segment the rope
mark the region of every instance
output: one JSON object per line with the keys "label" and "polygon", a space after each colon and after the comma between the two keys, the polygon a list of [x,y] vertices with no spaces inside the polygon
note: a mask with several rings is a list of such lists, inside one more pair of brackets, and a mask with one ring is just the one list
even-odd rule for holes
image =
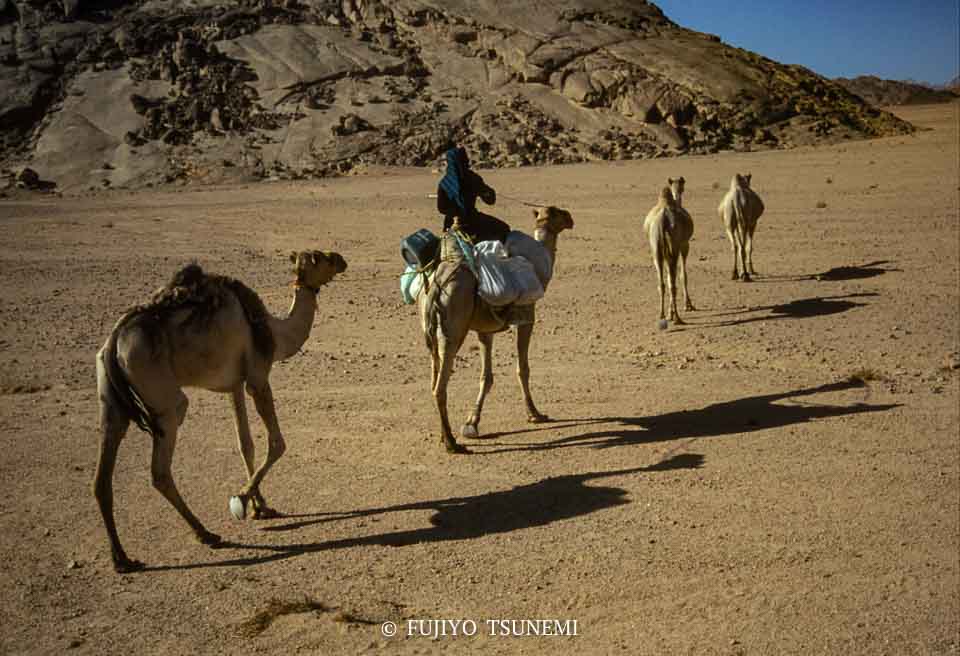
{"label": "rope", "polygon": [[531,203],[527,201],[507,195],[503,194],[498,194],[498,197],[503,198],[509,199],[529,207],[537,207],[535,208],[547,207],[547,205],[542,203]]}
{"label": "rope", "polygon": [[[542,203],[532,203],[524,200],[500,193],[498,191],[497,197],[515,201],[526,206],[538,208],[547,207],[547,205]],[[426,195],[427,198],[434,199],[438,198],[436,193],[432,193]]]}

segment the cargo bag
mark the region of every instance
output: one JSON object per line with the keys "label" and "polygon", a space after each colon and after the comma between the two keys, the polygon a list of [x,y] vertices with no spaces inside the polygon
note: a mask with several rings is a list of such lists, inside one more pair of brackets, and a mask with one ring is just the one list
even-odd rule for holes
{"label": "cargo bag", "polygon": [[487,241],[476,244],[474,251],[479,295],[492,306],[502,306],[512,304],[532,304],[544,296],[544,289],[530,261],[523,257],[509,257],[503,244],[498,241]]}

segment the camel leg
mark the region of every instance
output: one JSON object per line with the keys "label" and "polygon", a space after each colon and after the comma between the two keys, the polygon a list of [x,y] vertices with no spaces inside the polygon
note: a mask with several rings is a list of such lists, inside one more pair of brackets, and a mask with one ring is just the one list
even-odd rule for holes
{"label": "camel leg", "polygon": [[661,261],[658,253],[654,261],[657,273],[660,304],[660,319],[662,320],[666,319],[665,304],[665,284],[664,273]]}
{"label": "camel leg", "polygon": [[670,319],[675,323],[681,325],[685,323],[680,317],[677,308],[676,298],[677,284],[678,255],[674,252],[672,256],[668,261],[669,284],[670,290]]}
{"label": "camel leg", "polygon": [[267,429],[267,453],[262,463],[252,474],[238,496],[245,508],[247,499],[254,499],[254,518],[261,518],[278,515],[277,512],[269,508],[264,504],[258,507],[258,501],[262,504],[262,497],[259,491],[259,485],[269,470],[286,450],[285,442],[281,433],[275,411],[275,406],[271,387],[268,381],[257,385],[249,382],[245,385],[247,392],[253,397],[257,411]]}
{"label": "camel leg", "polygon": [[435,346],[431,351],[431,390],[435,389],[436,387],[440,369],[440,360],[438,351]]}
{"label": "camel leg", "polygon": [[728,238],[730,242],[733,256],[733,273],[731,279],[735,281],[739,280],[738,258],[739,250],[737,240],[732,230],[728,228],[727,231]]}
{"label": "camel leg", "polygon": [[493,334],[486,334],[478,333],[478,338],[482,346],[482,356],[481,389],[473,412],[461,429],[461,435],[465,438],[475,438],[479,437],[478,427],[485,398],[492,387],[494,379],[492,371],[492,358]]}
{"label": "camel leg", "polygon": [[451,453],[462,454],[470,453],[468,449],[457,443],[451,430],[447,408],[447,390],[449,381],[452,374],[454,359],[458,349],[445,341],[439,347],[439,369],[437,375],[437,379],[433,392],[441,424],[441,439],[447,451]]}
{"label": "camel leg", "polygon": [[746,237],[746,261],[745,270],[749,270],[749,274],[756,275],[752,260],[753,238],[753,231],[748,231]]}
{"label": "camel leg", "polygon": [[530,423],[540,423],[550,421],[549,417],[539,412],[534,403],[529,388],[529,348],[533,332],[534,324],[517,325],[517,353],[518,357],[517,374],[521,387]]}
{"label": "camel leg", "polygon": [[689,242],[680,249],[681,262],[680,260],[683,283],[683,290],[685,301],[685,309],[688,311],[693,311],[696,309],[692,303],[689,293],[687,283],[687,276],[686,263],[689,250]]}
{"label": "camel leg", "polygon": [[[238,441],[238,448],[243,459],[249,480],[255,473],[255,447],[251,436],[242,383],[231,390],[231,397],[234,413],[235,425]],[[256,488],[251,495],[251,499],[253,506],[253,518],[258,519],[276,516],[276,511],[268,507],[260,491]]]}
{"label": "camel leg", "polygon": [[748,270],[747,247],[747,239],[748,241],[746,225],[738,224],[737,228],[738,246],[739,259],[741,267],[741,280],[745,282],[750,282],[751,278]]}
{"label": "camel leg", "polygon": [[94,483],[94,494],[100,510],[109,541],[114,569],[119,573],[127,573],[142,570],[146,566],[142,562],[130,559],[126,554],[119,539],[114,519],[113,506],[114,498],[112,484],[112,479],[119,446],[127,431],[130,421],[126,416],[101,398],[100,407],[101,442]]}
{"label": "camel leg", "polygon": [[214,546],[221,542],[221,537],[208,531],[190,510],[180,495],[175,484],[171,470],[178,428],[185,414],[188,399],[181,392],[175,415],[168,414],[160,417],[159,424],[163,434],[161,437],[154,437],[151,469],[153,485],[176,509],[193,530],[198,540],[204,544]]}

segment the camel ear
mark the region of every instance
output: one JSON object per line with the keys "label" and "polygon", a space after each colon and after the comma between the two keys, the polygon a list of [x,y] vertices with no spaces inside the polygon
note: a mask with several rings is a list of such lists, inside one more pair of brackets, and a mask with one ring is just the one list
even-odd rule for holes
{"label": "camel ear", "polygon": [[292,263],[296,263],[297,261],[297,253],[293,252],[291,252],[289,256],[289,258]]}
{"label": "camel ear", "polygon": [[672,178],[668,178],[668,184],[671,185],[675,182],[674,181]]}
{"label": "camel ear", "polygon": [[752,175],[753,174],[749,173],[745,175],[745,178],[748,183],[750,183],[752,178]]}
{"label": "camel ear", "polygon": [[681,176],[678,180],[679,183],[684,184],[685,182],[685,180],[683,176]]}

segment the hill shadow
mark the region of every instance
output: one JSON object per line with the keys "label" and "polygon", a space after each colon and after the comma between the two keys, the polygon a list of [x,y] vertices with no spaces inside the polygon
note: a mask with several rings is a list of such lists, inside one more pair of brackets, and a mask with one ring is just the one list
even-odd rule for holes
{"label": "hill shadow", "polygon": [[222,543],[218,548],[230,548],[268,552],[264,555],[193,564],[146,567],[146,571],[184,570],[207,567],[247,566],[282,560],[309,553],[365,546],[403,547],[428,542],[466,540],[542,526],[629,503],[626,489],[610,486],[598,486],[587,484],[606,478],[702,467],[704,459],[701,454],[678,454],[654,465],[607,471],[549,477],[533,483],[478,495],[443,499],[333,513],[318,513],[298,516],[296,521],[267,527],[263,530],[275,532],[299,530],[311,525],[409,511],[434,510],[426,527],[318,542],[285,545]]}
{"label": "hill shadow", "polygon": [[848,380],[798,390],[755,396],[712,404],[695,410],[683,410],[650,417],[608,417],[604,422],[620,424],[615,428],[596,431],[590,431],[545,442],[520,444],[476,445],[477,454],[499,454],[511,452],[540,451],[572,447],[588,447],[601,449],[654,443],[673,440],[706,438],[778,428],[824,418],[885,411],[899,406],[899,404],[867,404],[839,405],[798,403],[782,405],[776,402],[797,399],[802,397],[863,387],[863,382]]}

